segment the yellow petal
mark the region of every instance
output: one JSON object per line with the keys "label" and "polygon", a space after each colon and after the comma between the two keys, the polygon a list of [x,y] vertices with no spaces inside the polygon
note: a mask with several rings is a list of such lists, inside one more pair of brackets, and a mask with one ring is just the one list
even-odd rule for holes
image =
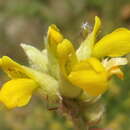
{"label": "yellow petal", "polygon": [[82,90],[79,88],[72,85],[70,81],[69,81],[67,76],[71,71],[72,70],[74,65],[77,63],[77,59],[73,45],[69,40],[65,39],[64,39],[62,43],[58,44],[57,51],[58,55],[58,59],[60,68],[60,77],[61,83],[59,89],[63,96],[71,98],[74,98],[80,95]]}
{"label": "yellow petal", "polygon": [[4,72],[8,74],[9,77],[14,79],[17,78],[27,78],[28,76],[27,72],[25,70],[22,65],[19,64],[14,61],[10,58],[6,56],[3,56],[0,60],[0,66],[3,70]]}
{"label": "yellow petal", "polygon": [[105,36],[100,40],[97,42],[93,50],[93,56],[95,56],[99,58],[102,57],[100,58],[107,56],[113,57],[122,56],[128,54],[130,51],[130,31],[124,28],[120,28],[111,33]]}
{"label": "yellow petal", "polygon": [[92,33],[95,35],[95,38],[97,34],[100,29],[101,25],[101,21],[99,17],[97,16],[95,16],[95,23],[94,28]]}
{"label": "yellow petal", "polygon": [[97,72],[101,72],[105,71],[105,69],[101,63],[97,58],[92,57],[90,58],[86,59],[88,60],[81,61],[74,66],[72,71],[86,70],[92,70],[92,69]]}
{"label": "yellow petal", "polygon": [[97,34],[99,31],[101,24],[100,18],[96,16],[95,19],[95,23],[93,31],[89,34],[87,38],[82,42],[79,48],[76,53],[79,60],[84,60],[89,57],[90,57],[92,52],[93,46],[95,42]]}
{"label": "yellow petal", "polygon": [[63,36],[60,32],[56,25],[53,24],[49,26],[48,33],[48,40],[49,44],[56,44],[60,43],[63,39]]}
{"label": "yellow petal", "polygon": [[7,108],[12,109],[12,108],[25,106],[29,102],[33,92],[39,87],[37,83],[33,80],[29,79],[14,79],[16,80],[11,80],[5,83],[1,89],[0,92],[0,102],[2,102]]}
{"label": "yellow petal", "polygon": [[85,90],[89,95],[93,96],[97,96],[101,94],[106,90],[108,86],[107,87],[107,82],[108,78],[107,73],[105,70],[105,69],[99,60],[95,58],[88,58],[87,60],[83,61],[82,61],[74,66],[74,68],[72,72],[70,73],[68,77],[70,81],[71,81],[73,85],[77,86]]}
{"label": "yellow petal", "polygon": [[86,70],[92,69],[92,68],[88,62],[87,60],[83,60],[85,61],[81,61],[74,66],[72,70],[73,71],[85,70],[88,69]]}
{"label": "yellow petal", "polygon": [[69,40],[65,39],[64,38],[63,42],[58,45],[57,50],[59,61],[60,67],[64,73],[65,75],[69,73],[72,69],[75,64],[77,63],[77,59],[73,45]]}
{"label": "yellow petal", "polygon": [[88,70],[83,70],[85,71],[81,71],[71,72],[68,78],[69,78],[69,79],[72,83],[73,84],[76,86],[77,86],[85,90],[89,95],[93,96],[97,96],[105,92],[105,89],[106,91],[108,87],[107,84],[107,74],[105,72],[99,73],[94,72],[96,71]]}
{"label": "yellow petal", "polygon": [[94,71],[98,72],[102,72],[106,70],[105,69],[101,63],[97,58],[91,57],[92,58],[88,58],[87,61],[91,66],[94,70]]}
{"label": "yellow petal", "polygon": [[47,38],[45,38],[46,48],[47,48],[48,60],[48,67],[51,74],[51,75],[57,79],[58,79],[59,75],[59,68],[57,58],[57,46],[61,41],[62,43],[63,37],[63,36],[60,32],[56,25],[52,24],[54,25],[50,25],[48,31]]}

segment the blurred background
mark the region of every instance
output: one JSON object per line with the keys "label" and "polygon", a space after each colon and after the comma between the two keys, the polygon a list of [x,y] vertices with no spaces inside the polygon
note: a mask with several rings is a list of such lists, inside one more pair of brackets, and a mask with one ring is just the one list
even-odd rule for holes
{"label": "blurred background", "polygon": [[[28,64],[27,59],[23,51],[20,47],[20,43],[25,43],[30,44],[42,50],[44,46],[43,41],[43,35],[45,36],[49,25],[54,23],[59,27],[64,35],[71,40],[72,40],[75,45],[79,45],[80,41],[82,40],[81,33],[82,30],[81,27],[84,22],[88,22],[90,24],[90,28],[93,24],[95,15],[101,16],[102,22],[102,30],[99,37],[104,35],[119,27],[126,27],[130,29],[130,0],[0,0],[0,56],[6,55],[23,64]],[[47,110],[45,105],[40,97],[36,95],[33,98],[30,104],[26,107],[9,111],[1,108],[0,113],[0,130],[64,130],[73,130],[73,126],[72,122],[68,120],[66,116],[60,116],[53,111]],[[123,68],[125,74],[125,78],[122,82],[114,77],[114,79],[111,83],[113,87],[106,93],[103,96],[106,106],[106,110],[105,115],[100,123],[100,127],[109,127],[114,129],[112,130],[130,130],[130,69],[129,65]],[[6,76],[1,75],[0,85],[1,84],[8,79]]]}

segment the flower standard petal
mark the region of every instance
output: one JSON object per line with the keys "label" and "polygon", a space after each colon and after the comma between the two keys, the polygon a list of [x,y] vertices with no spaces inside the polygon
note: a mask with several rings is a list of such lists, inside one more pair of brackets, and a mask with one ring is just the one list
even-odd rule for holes
{"label": "flower standard petal", "polygon": [[1,101],[4,105],[5,104],[6,107],[10,109],[12,108],[25,106],[29,102],[33,92],[40,86],[35,81],[31,79],[27,79],[23,78],[24,79],[17,79],[11,80],[5,83],[1,89],[0,92],[0,103]]}
{"label": "flower standard petal", "polygon": [[130,31],[124,28],[120,28],[111,33],[105,36],[95,44],[92,55],[96,57],[101,58],[106,56],[115,57],[122,56],[128,54],[130,51]]}

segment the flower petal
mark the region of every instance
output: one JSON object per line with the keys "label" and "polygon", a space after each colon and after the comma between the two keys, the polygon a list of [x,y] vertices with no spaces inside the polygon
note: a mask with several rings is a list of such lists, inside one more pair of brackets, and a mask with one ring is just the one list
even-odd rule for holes
{"label": "flower petal", "polygon": [[91,57],[92,58],[87,58],[87,60],[81,61],[74,66],[72,71],[86,70],[93,70],[97,72],[104,72],[105,70],[104,66],[103,66],[99,60],[97,58]]}
{"label": "flower petal", "polygon": [[97,96],[103,93],[107,88],[107,71],[106,73],[105,69],[99,60],[95,58],[88,58],[87,60],[83,61],[82,61],[76,65],[75,66],[73,70],[69,75],[68,77],[69,79],[74,85],[79,87],[85,90],[89,95],[93,96]]}
{"label": "flower petal", "polygon": [[58,45],[57,50],[59,61],[60,66],[62,70],[62,73],[63,71],[66,76],[72,69],[73,67],[77,62],[77,59],[73,45],[69,40],[65,39],[64,38],[63,42]]}
{"label": "flower petal", "polygon": [[25,78],[23,79],[17,79],[11,80],[5,83],[1,89],[0,92],[0,102],[2,102],[7,108],[12,109],[12,108],[25,106],[29,102],[33,92],[40,86],[35,82],[36,81],[29,79],[25,79]]}
{"label": "flower petal", "polygon": [[120,28],[111,33],[105,36],[95,44],[95,46],[93,50],[93,56],[95,56],[99,58],[101,58],[107,56],[113,57],[122,56],[128,54],[130,51],[130,31],[124,28]]}
{"label": "flower petal", "polygon": [[10,58],[6,56],[3,56],[0,60],[0,66],[3,70],[6,74],[7,73],[9,77],[13,79],[18,78],[28,78],[28,72],[26,71],[25,70],[22,65],[19,64],[14,61]]}
{"label": "flower petal", "polygon": [[90,58],[89,58],[86,60],[91,66],[95,72],[104,72],[105,70],[105,69],[101,63],[97,58],[92,57]]}
{"label": "flower petal", "polygon": [[63,42],[59,43],[57,48],[58,58],[60,69],[60,81],[61,79],[60,89],[59,87],[61,94],[62,92],[62,95],[70,98],[74,98],[80,95],[78,94],[81,94],[81,89],[72,85],[70,81],[68,79],[68,75],[72,70],[75,64],[78,62],[77,59],[73,45],[69,40],[65,39],[64,38]]}
{"label": "flower petal", "polygon": [[108,87],[107,84],[107,74],[105,72],[99,73],[94,72],[96,71],[90,70],[83,70],[85,71],[81,71],[71,72],[69,76],[68,77],[69,79],[72,83],[73,84],[76,86],[77,86],[85,90],[89,95],[93,96],[97,96],[103,93],[104,93],[105,89],[106,91]]}
{"label": "flower petal", "polygon": [[48,31],[48,40],[49,44],[56,44],[60,43],[63,39],[63,35],[61,34],[59,29],[58,29],[56,25],[53,24],[49,26]]}
{"label": "flower petal", "polygon": [[43,39],[45,40],[46,50],[47,48],[48,61],[48,65],[49,71],[53,77],[55,77],[57,80],[59,77],[59,67],[57,57],[57,45],[61,42],[62,42],[64,38],[63,37],[63,36],[60,32],[56,25],[52,24],[54,25],[50,25],[48,31],[47,38]]}
{"label": "flower petal", "polygon": [[95,23],[93,31],[89,34],[87,38],[82,42],[79,48],[76,53],[79,60],[84,60],[89,57],[91,56],[89,55],[91,55],[94,43],[95,43],[96,37],[101,25],[101,21],[100,21],[99,17],[96,16],[95,19]]}

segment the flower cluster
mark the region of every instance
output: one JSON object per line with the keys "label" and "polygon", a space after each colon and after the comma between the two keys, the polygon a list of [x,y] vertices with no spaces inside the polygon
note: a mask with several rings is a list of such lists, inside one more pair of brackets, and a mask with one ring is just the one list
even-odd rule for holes
{"label": "flower cluster", "polygon": [[17,63],[8,57],[4,55],[0,60],[0,66],[3,71],[8,75],[11,80],[7,81],[2,87],[0,91],[0,100],[7,108],[11,108],[20,107],[25,105],[29,102],[31,97],[34,92],[39,92],[47,99],[49,103],[57,103],[61,101],[63,97],[72,98],[80,98],[84,96],[88,98],[96,97],[103,94],[108,88],[108,81],[111,79],[112,75],[116,75],[122,79],[124,75],[120,68],[120,66],[127,64],[127,58],[122,57],[130,52],[130,31],[124,28],[120,28],[105,36],[101,40],[97,41],[96,40],[97,35],[100,29],[101,23],[100,19],[96,15],[95,20],[95,24],[93,28],[93,31],[88,34],[85,39],[80,45],[76,51],[70,40],[67,39],[61,34],[59,29],[54,25],[49,26],[47,36],[44,41],[45,46],[44,50],[40,51],[33,47],[29,45],[25,44],[21,44],[21,45],[28,57],[30,65],[30,67],[23,66]]}

